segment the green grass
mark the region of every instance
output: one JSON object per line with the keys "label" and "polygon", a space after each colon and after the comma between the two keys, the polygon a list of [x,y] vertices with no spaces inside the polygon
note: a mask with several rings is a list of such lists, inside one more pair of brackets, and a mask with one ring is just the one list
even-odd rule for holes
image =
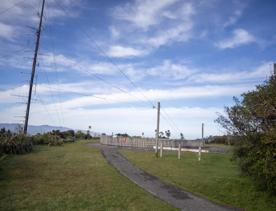
{"label": "green grass", "polygon": [[256,190],[250,178],[241,175],[238,167],[234,162],[230,161],[231,155],[213,154],[203,154],[201,162],[197,161],[197,153],[185,152],[182,155],[181,160],[177,160],[177,153],[167,152],[163,158],[156,158],[153,152],[147,152],[123,150],[120,152],[136,165],[149,173],[158,177],[165,182],[170,183],[219,203],[231,205],[237,207],[243,208],[246,210],[258,210],[263,211],[276,210],[276,196],[271,196],[264,192]]}
{"label": "green grass", "polygon": [[231,145],[220,144],[212,143],[208,143],[210,144],[206,144],[203,146],[210,147],[215,147],[222,148],[230,150],[234,149],[233,148],[233,146]]}
{"label": "green grass", "polygon": [[174,210],[173,208],[144,191],[124,177],[119,174],[116,170],[109,166],[99,151],[85,146],[86,142],[78,142],[58,147],[36,146],[34,152],[25,155],[9,156],[0,162],[0,210],[140,210]]}

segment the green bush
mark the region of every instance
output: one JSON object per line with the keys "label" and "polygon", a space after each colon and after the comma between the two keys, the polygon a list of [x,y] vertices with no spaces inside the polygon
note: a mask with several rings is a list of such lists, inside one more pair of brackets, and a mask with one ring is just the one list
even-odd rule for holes
{"label": "green bush", "polygon": [[63,145],[64,142],[63,141],[59,136],[55,135],[50,135],[49,141],[48,145],[51,146],[59,146]]}
{"label": "green bush", "polygon": [[57,135],[49,133],[44,133],[46,134],[38,134],[33,136],[32,139],[33,143],[36,145],[43,145],[56,146],[60,146],[64,143],[62,139]]}
{"label": "green bush", "polygon": [[47,145],[49,142],[49,135],[47,134],[37,134],[33,136],[32,137],[32,141],[34,145]]}
{"label": "green bush", "polygon": [[18,135],[6,136],[1,136],[0,141],[0,151],[3,155],[3,153],[8,154],[23,154],[31,152],[33,147],[31,138],[22,134]]}
{"label": "green bush", "polygon": [[276,193],[276,131],[274,128],[274,132],[272,131],[264,135],[260,135],[255,137],[250,137],[250,140],[245,140],[235,147],[234,154],[235,157],[238,161],[243,172],[252,177],[257,185],[262,189],[266,189],[273,193]]}
{"label": "green bush", "polygon": [[235,102],[235,105],[226,108],[227,117],[221,116],[216,120],[219,123],[231,134],[232,134],[242,140],[238,142],[235,151],[235,156],[238,161],[243,172],[251,176],[260,187],[276,194],[276,91],[276,76],[273,76],[262,85],[257,86],[256,90],[250,91],[241,95],[242,99],[234,98]]}

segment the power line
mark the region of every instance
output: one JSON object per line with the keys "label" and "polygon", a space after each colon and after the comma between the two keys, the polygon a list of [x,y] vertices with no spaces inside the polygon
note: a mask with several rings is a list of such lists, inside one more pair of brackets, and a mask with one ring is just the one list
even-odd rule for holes
{"label": "power line", "polygon": [[[118,65],[114,62],[113,61],[101,48],[97,43],[97,42],[92,39],[88,34],[86,31],[82,30],[81,31],[89,40],[93,42],[102,55],[114,66],[115,66],[118,71],[127,79],[134,88],[139,89],[140,89],[124,72]],[[54,0],[59,7],[68,15],[69,15],[68,11],[60,4],[55,0]],[[156,106],[142,93],[141,93],[146,100],[147,101],[149,102],[151,106]],[[101,78],[100,80],[102,80]]]}
{"label": "power line", "polygon": [[[56,60],[55,53],[55,45],[54,40],[51,36],[51,43],[53,51],[53,52],[52,56],[54,69],[55,73],[58,83],[59,84],[60,84],[58,71],[57,70]],[[63,108],[62,108],[60,95],[56,95],[59,97],[57,97],[59,109],[60,109],[60,113],[63,125],[64,125],[64,116],[62,112]],[[47,12],[44,17],[45,17],[45,22],[44,26],[46,26],[46,20],[48,19],[47,16]],[[50,34],[53,34],[51,29],[50,24],[48,27]],[[48,7],[48,3],[46,3],[46,8]]]}
{"label": "power line", "polygon": [[[91,37],[86,31],[82,30],[80,31],[92,42],[93,42],[96,47],[101,54],[120,72],[120,74],[124,76],[135,89],[141,90],[141,88],[137,85],[134,82],[118,65],[112,60],[98,44],[95,40],[91,38]],[[141,94],[145,100],[143,100],[143,102],[146,101],[152,106],[154,107],[155,106],[153,102],[150,100],[148,98],[142,91]],[[65,8],[55,0],[54,0],[57,5],[67,14],[69,15],[69,14]],[[120,88],[116,86],[112,86],[119,90],[125,93],[127,93],[131,95],[131,93]],[[100,77],[95,75],[94,77],[106,83],[106,82],[107,81]],[[174,122],[171,120],[170,120],[176,128],[178,130],[181,132]],[[168,115],[164,110],[164,114],[165,113],[167,117]],[[168,119],[170,119],[169,117]]]}
{"label": "power line", "polygon": [[176,128],[176,130],[179,130],[177,131],[181,133],[181,131],[177,126],[175,123],[170,117],[164,108],[162,108],[161,113],[161,117],[164,113],[167,119],[169,123],[170,122],[169,124],[171,124],[173,128]]}

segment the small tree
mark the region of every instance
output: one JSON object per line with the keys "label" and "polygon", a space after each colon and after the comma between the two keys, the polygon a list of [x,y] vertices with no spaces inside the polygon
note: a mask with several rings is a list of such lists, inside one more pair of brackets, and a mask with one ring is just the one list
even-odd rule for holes
{"label": "small tree", "polygon": [[180,133],[180,139],[183,140],[185,139],[183,133]]}
{"label": "small tree", "polygon": [[166,130],[168,131],[165,131],[166,137],[169,139],[171,135],[171,134],[170,130]]}
{"label": "small tree", "polygon": [[242,99],[234,98],[235,105],[231,107],[225,107],[227,117],[220,115],[216,121],[226,129],[228,133],[233,135],[239,140],[235,151],[235,155],[238,160],[241,167],[242,171],[249,175],[251,175],[260,186],[273,192],[276,193],[276,77],[274,75],[262,85],[257,86],[256,90],[250,91],[246,93],[242,94]]}
{"label": "small tree", "polygon": [[165,132],[161,131],[159,133],[159,138],[165,138],[164,133]]}

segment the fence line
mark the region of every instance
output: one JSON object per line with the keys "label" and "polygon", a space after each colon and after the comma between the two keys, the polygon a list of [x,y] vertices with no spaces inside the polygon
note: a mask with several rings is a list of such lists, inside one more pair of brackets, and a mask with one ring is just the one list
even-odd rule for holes
{"label": "fence line", "polygon": [[[155,138],[145,138],[131,137],[127,137],[117,136],[119,137],[108,136],[104,135],[106,136],[101,136],[100,140],[101,144],[117,146],[125,147],[140,148],[145,148],[152,149],[155,145]],[[176,139],[159,139],[159,144],[163,143],[163,147],[169,148],[167,147],[173,148],[178,147],[179,143],[181,147],[190,148],[199,148],[200,141],[179,140]]]}

